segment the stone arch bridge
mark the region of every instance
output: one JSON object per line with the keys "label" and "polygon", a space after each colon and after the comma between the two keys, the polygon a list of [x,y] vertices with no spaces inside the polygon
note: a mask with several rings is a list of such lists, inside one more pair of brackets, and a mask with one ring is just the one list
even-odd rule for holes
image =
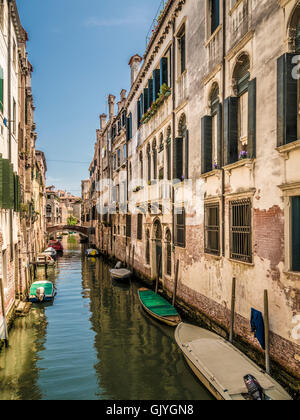
{"label": "stone arch bridge", "polygon": [[65,225],[58,225],[54,226],[48,226],[47,229],[47,233],[50,234],[58,232],[68,231],[71,232],[77,232],[84,236],[89,237],[89,235],[93,233],[91,228],[87,228],[82,226],[76,226],[78,225],[73,226]]}

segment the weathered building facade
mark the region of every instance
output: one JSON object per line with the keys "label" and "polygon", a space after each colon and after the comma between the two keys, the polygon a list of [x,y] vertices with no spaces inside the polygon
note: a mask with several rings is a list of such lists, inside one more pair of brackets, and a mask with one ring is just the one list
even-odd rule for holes
{"label": "weathered building facade", "polygon": [[0,243],[1,249],[0,268],[3,289],[3,301],[0,306],[0,339],[5,338],[5,321],[14,311],[17,299],[23,299],[29,283],[29,265],[44,246],[45,228],[45,176],[47,169],[44,153],[37,151],[35,145],[37,136],[35,131],[33,98],[31,92],[31,74],[33,70],[27,56],[26,44],[28,40],[27,33],[21,25],[15,0],[1,0],[0,5],[0,42],[1,46],[0,57],[0,131],[1,135],[0,158]]}
{"label": "weathered building facade", "polygon": [[[235,336],[253,356],[253,351],[262,352],[251,331],[250,318],[252,308],[263,312],[265,289],[269,292],[271,340],[271,358],[299,381],[300,373],[300,342],[298,321],[300,309],[300,205],[299,74],[300,32],[300,3],[295,0],[226,0],[169,0],[160,15],[142,60],[138,54],[131,59],[131,88],[122,109],[126,110],[126,141],[123,145],[122,131],[115,136],[114,126],[121,114],[102,120],[96,146],[98,160],[94,159],[93,172],[100,178],[98,197],[99,209],[107,208],[108,213],[95,220],[95,242],[101,250],[124,261],[129,259],[140,276],[150,280],[157,276],[160,258],[163,289],[172,293],[176,262],[179,261],[178,303],[189,312],[197,313],[206,325],[223,332],[229,331],[232,278],[237,280]],[[125,182],[127,194],[124,211],[119,193],[114,188]],[[119,161],[117,152],[126,146],[127,159]],[[292,388],[299,391],[297,380]],[[121,178],[122,168],[126,178]]]}

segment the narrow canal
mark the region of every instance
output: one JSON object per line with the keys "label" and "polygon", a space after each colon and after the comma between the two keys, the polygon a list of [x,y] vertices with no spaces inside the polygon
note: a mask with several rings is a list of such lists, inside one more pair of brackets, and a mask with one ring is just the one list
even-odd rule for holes
{"label": "narrow canal", "polygon": [[50,274],[57,287],[58,294],[52,306],[34,306],[27,317],[18,319],[10,334],[10,347],[0,353],[0,400],[92,400],[102,399],[117,400],[207,400],[212,398],[188,369],[174,341],[174,330],[159,324],[147,317],[140,308],[137,296],[138,283],[121,287],[111,281],[109,274],[109,268],[101,259],[89,260],[84,257],[76,236],[69,236],[65,241],[65,254],[58,262],[56,269]]}

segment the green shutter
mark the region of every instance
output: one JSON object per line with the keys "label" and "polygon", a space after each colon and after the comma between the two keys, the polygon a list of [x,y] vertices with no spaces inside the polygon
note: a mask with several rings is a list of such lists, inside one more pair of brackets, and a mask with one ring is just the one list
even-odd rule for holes
{"label": "green shutter", "polygon": [[165,57],[163,57],[160,62],[160,86],[164,85],[164,84],[168,85],[168,59]]}
{"label": "green shutter", "polygon": [[10,209],[10,165],[9,160],[3,158],[2,162],[3,166],[2,187],[3,194],[2,199],[2,208],[5,209]]}
{"label": "green shutter", "polygon": [[0,155],[0,209],[2,209],[3,203],[3,162],[2,155]]}
{"label": "green shutter", "polygon": [[202,174],[204,174],[211,171],[212,169],[212,117],[210,116],[206,116],[202,118],[201,127],[201,168]]}
{"label": "green shutter", "polygon": [[222,139],[222,126],[223,122],[222,120],[223,108],[221,103],[218,104],[217,115],[217,131],[218,129],[217,136],[217,148],[218,146],[217,155],[217,162],[218,168],[221,168],[223,165],[223,158]]}
{"label": "green shutter", "polygon": [[144,98],[143,94],[141,94],[140,99],[140,114],[141,118],[142,118],[144,114],[143,110],[144,112]]}
{"label": "green shutter", "polygon": [[153,102],[153,81],[151,78],[148,82],[148,108],[149,110]]}
{"label": "green shutter", "polygon": [[225,165],[228,165],[238,161],[238,101],[239,99],[235,97],[229,97],[225,100],[224,109],[224,145],[225,161]]}
{"label": "green shutter", "polygon": [[3,70],[0,66],[0,109],[3,114],[4,108],[4,77]]}
{"label": "green shutter", "polygon": [[160,71],[159,69],[155,69],[153,73],[153,102],[155,102],[158,97],[158,95],[160,92]]}
{"label": "green shutter", "polygon": [[300,198],[299,196],[297,197],[293,197],[292,200],[292,270],[295,271],[300,271]]}
{"label": "green shutter", "polygon": [[9,175],[10,179],[9,185],[10,191],[10,209],[14,209],[15,193],[15,176],[13,170],[13,166],[14,165],[10,164],[10,171]]}
{"label": "green shutter", "polygon": [[188,179],[189,177],[189,132],[190,131],[186,130],[185,137],[185,174],[184,172],[185,179]]}
{"label": "green shutter", "polygon": [[141,114],[140,116],[141,110],[141,108],[140,99],[137,103],[137,128],[139,129],[141,122]]}
{"label": "green shutter", "polygon": [[148,110],[149,98],[148,99],[149,94],[147,93],[149,93],[148,88],[145,88],[144,91],[144,95],[143,108],[143,112],[145,115]]}
{"label": "green shutter", "polygon": [[256,104],[257,100],[256,99],[256,79],[254,79],[249,82],[248,93],[248,144],[247,149],[249,158],[256,158]]}
{"label": "green shutter", "polygon": [[16,173],[14,176],[14,210],[15,212],[19,212],[20,210],[20,180],[18,175]]}
{"label": "green shutter", "polygon": [[174,150],[174,161],[173,159],[174,165],[174,179],[178,179],[180,180],[182,179],[183,171],[183,138],[177,138],[175,139]]}
{"label": "green shutter", "polygon": [[293,142],[297,140],[297,83],[297,79],[293,77],[293,71],[296,65],[296,64],[292,62],[295,55],[293,54],[285,54],[279,58],[277,62],[277,143],[278,147]]}

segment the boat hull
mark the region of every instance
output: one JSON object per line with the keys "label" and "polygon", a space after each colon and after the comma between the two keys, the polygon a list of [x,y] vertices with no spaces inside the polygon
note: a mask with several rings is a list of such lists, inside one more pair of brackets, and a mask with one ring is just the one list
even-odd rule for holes
{"label": "boat hull", "polygon": [[184,356],[187,363],[195,375],[217,400],[248,400],[252,398],[249,395],[243,379],[246,374],[252,374],[258,381],[264,390],[266,399],[277,400],[292,400],[288,394],[275,380],[265,373],[253,362],[245,355],[224,339],[211,332],[195,326],[186,324],[180,324],[175,331],[175,339]]}
{"label": "boat hull", "polygon": [[111,269],[110,272],[111,277],[114,281],[121,282],[126,282],[131,279],[132,274],[129,270],[125,270],[123,269],[119,270],[115,269]]}
{"label": "boat hull", "polygon": [[179,315],[175,316],[160,316],[152,311],[146,306],[141,298],[140,293],[144,291],[148,291],[148,289],[140,289],[138,295],[141,306],[145,312],[153,318],[162,323],[171,327],[177,327],[182,321],[180,316]]}

